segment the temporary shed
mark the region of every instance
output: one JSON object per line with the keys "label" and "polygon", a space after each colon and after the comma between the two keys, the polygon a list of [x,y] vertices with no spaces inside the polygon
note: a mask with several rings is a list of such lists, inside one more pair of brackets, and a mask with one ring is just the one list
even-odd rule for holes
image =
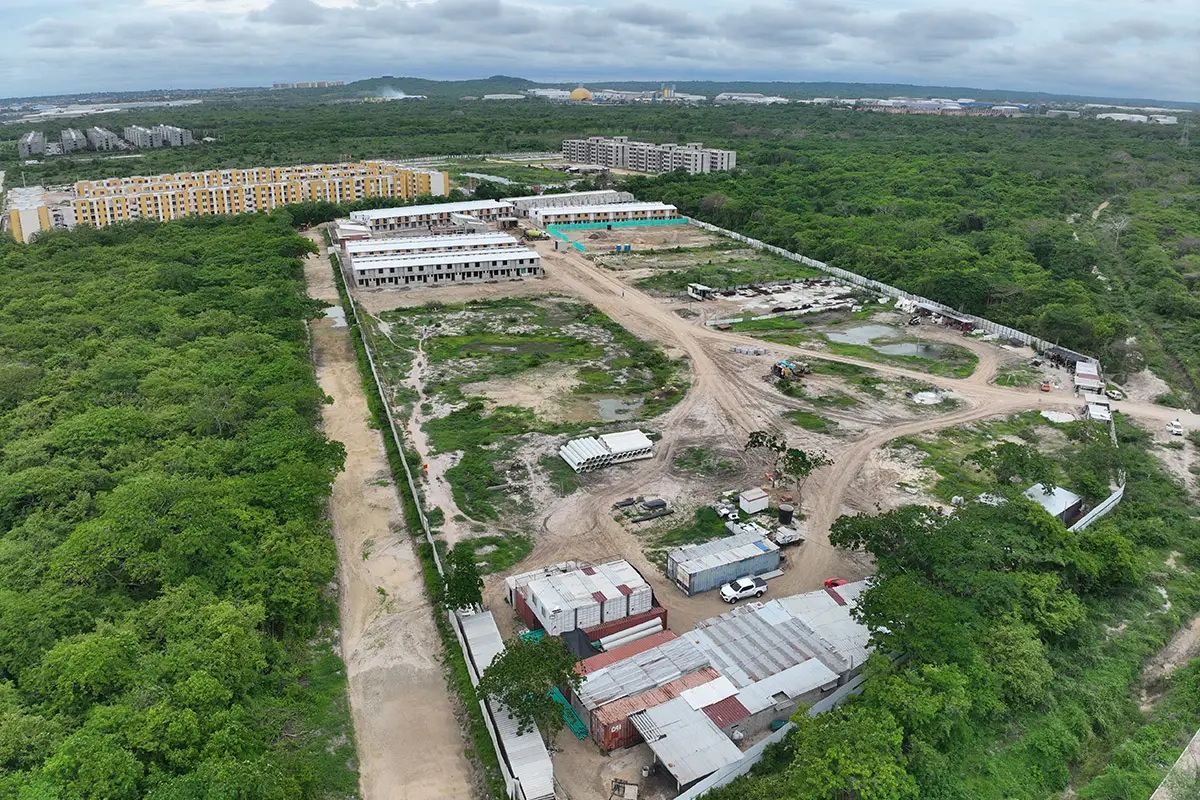
{"label": "temporary shed", "polygon": [[584,676],[617,662],[654,648],[679,637],[673,632],[666,629],[652,635],[606,651],[581,660],[575,667],[575,671]]}
{"label": "temporary shed", "polygon": [[667,576],[689,596],[715,588],[727,582],[751,575],[759,575],[779,568],[781,556],[778,546],[756,531],[728,537],[711,542],[686,546],[673,551],[667,557]]}
{"label": "temporary shed", "polygon": [[1042,483],[1038,483],[1028,489],[1024,493],[1025,497],[1042,506],[1048,513],[1069,525],[1079,514],[1082,503],[1081,497],[1062,487],[1055,487],[1053,491],[1048,493]]}
{"label": "temporary shed", "polygon": [[697,671],[636,695],[618,700],[595,709],[585,720],[594,741],[606,752],[635,745],[642,739],[630,720],[630,715],[672,700],[694,689],[720,679],[718,673],[710,667],[704,667]]}
{"label": "temporary shed", "polygon": [[1112,418],[1112,414],[1111,407],[1106,403],[1088,402],[1085,407],[1084,415],[1086,419],[1094,421],[1107,422],[1111,422]]}
{"label": "temporary shed", "polygon": [[[484,702],[493,720],[505,761],[516,782],[514,800],[551,800],[555,797],[553,767],[540,734],[536,729],[518,734],[518,724],[502,706],[495,706],[489,701]],[[504,652],[505,648],[498,628],[491,611],[457,617],[476,676],[482,673],[496,656]]]}
{"label": "temporary shed", "polygon": [[[789,719],[801,703],[814,703],[835,689],[840,677],[815,657],[738,690],[735,698],[748,713],[735,724],[745,736],[751,736],[768,730],[773,722]],[[713,719],[723,731],[732,734],[732,727]]]}
{"label": "temporary shed", "polygon": [[612,464],[652,457],[653,443],[640,429],[622,432],[606,434],[596,437],[585,437],[569,441],[558,450],[560,455],[576,473],[595,470]]}
{"label": "temporary shed", "polygon": [[677,786],[681,788],[741,759],[742,753],[704,712],[693,708],[681,697],[632,715],[631,722],[649,745],[655,757],[675,779]]}
{"label": "temporary shed", "polygon": [[584,709],[590,711],[608,703],[658,687],[710,665],[709,657],[686,638],[677,638],[588,674],[576,694]]}
{"label": "temporary shed", "polygon": [[518,591],[517,612],[527,609],[548,634],[555,635],[581,628],[593,628],[604,623],[648,612],[653,606],[652,589],[642,576],[626,561],[618,560],[594,566],[586,566],[569,572],[554,574],[532,580]]}
{"label": "temporary shed", "polygon": [[741,492],[739,495],[739,506],[742,511],[748,514],[753,514],[766,510],[769,506],[769,497],[766,491],[758,487],[755,487]]}

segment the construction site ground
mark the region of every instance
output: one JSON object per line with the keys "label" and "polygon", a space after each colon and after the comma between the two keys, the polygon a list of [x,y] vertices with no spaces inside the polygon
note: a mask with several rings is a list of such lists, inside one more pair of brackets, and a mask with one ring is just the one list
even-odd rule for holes
{"label": "construction site ground", "polygon": [[[517,489],[527,495],[525,516],[485,525],[462,514],[445,486],[445,471],[453,462],[453,455],[428,459],[427,492],[444,505],[449,540],[489,534],[502,526],[528,533],[532,550],[520,563],[485,579],[485,601],[508,636],[518,623],[503,597],[505,575],[563,561],[625,558],[642,572],[669,613],[669,628],[684,632],[700,620],[729,610],[714,591],[686,598],[645,553],[657,530],[686,522],[695,508],[710,502],[718,492],[762,484],[766,465],[743,449],[750,430],[771,429],[785,434],[792,445],[825,451],[834,463],[810,477],[802,496],[808,542],[787,551],[787,570],[769,583],[769,598],[818,589],[829,576],[855,580],[872,574],[869,559],[831,547],[828,529],[840,515],[932,500],[924,488],[929,482],[918,461],[884,448],[893,440],[1029,410],[1080,411],[1082,403],[1068,387],[1040,393],[1035,386],[1009,387],[992,383],[1001,369],[1026,360],[1031,353],[929,327],[922,335],[953,342],[979,357],[973,373],[965,378],[939,377],[820,350],[767,342],[742,333],[716,330],[703,324],[715,305],[650,295],[576,251],[555,251],[552,242],[537,242],[546,278],[493,284],[391,292],[355,292],[364,309],[376,316],[386,311],[432,303],[553,293],[586,301],[641,339],[658,343],[671,356],[685,359],[691,386],[681,400],[661,416],[634,424],[660,436],[653,457],[580,477],[580,489],[564,493],[550,481]],[[602,756],[592,743],[569,741],[555,757],[557,775],[573,798],[607,797],[611,778],[638,779],[638,756]],[[571,387],[569,370],[547,368],[498,381],[485,381],[471,387],[496,403],[519,405],[552,415],[553,398]],[[661,496],[679,509],[674,518],[644,532],[615,517],[613,502],[631,496]],[[767,375],[775,359],[811,360],[817,373],[803,379],[803,395],[787,397]],[[1138,400],[1115,402],[1115,408],[1153,429],[1178,416],[1192,430],[1200,417]],[[726,464],[719,474],[700,474],[676,464],[685,454],[701,448]],[[917,406],[905,393],[932,382],[951,399],[942,405]],[[783,416],[788,411],[809,411],[835,423],[822,431],[808,430]],[[531,438],[521,459],[553,454],[565,437]],[[735,345],[766,348],[767,354],[756,357],[732,352]],[[412,442],[420,451],[423,439],[412,430]]]}

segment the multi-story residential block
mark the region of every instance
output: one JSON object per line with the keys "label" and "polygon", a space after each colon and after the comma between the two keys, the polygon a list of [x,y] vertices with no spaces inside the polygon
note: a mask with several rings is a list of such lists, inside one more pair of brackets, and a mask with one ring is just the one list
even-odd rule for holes
{"label": "multi-story residential block", "polygon": [[174,126],[161,124],[153,128],[153,132],[158,138],[160,145],[154,146],[166,146],[177,147],[190,145],[194,143],[192,131]]}
{"label": "multi-story residential block", "polygon": [[438,252],[455,252],[471,250],[492,250],[521,246],[517,240],[505,233],[490,233],[431,236],[406,236],[346,241],[342,243],[342,251],[345,256],[357,262],[378,258],[393,258]]}
{"label": "multi-story residential block", "polygon": [[456,217],[471,217],[484,222],[493,221],[503,216],[511,216],[515,209],[509,201],[482,200],[451,203],[358,211],[350,213],[350,220],[368,225],[372,233],[456,227]]}
{"label": "multi-story residential block", "polygon": [[564,158],[571,161],[648,172],[664,172],[683,169],[692,174],[731,170],[736,167],[736,151],[702,147],[702,143],[695,142],[682,145],[676,144],[656,144],[645,142],[631,141],[625,136],[613,137],[590,137],[586,139],[571,139],[563,141],[562,150]]}
{"label": "multi-story residential block", "polygon": [[611,189],[601,190],[549,194],[507,198],[507,202],[512,203],[517,214],[522,217],[528,217],[536,209],[632,202],[634,198],[631,193]]}
{"label": "multi-story residential block", "polygon": [[124,139],[134,147],[141,149],[146,149],[158,147],[162,144],[161,136],[157,135],[155,130],[149,129],[142,126],[132,125],[124,128],[123,135]]}
{"label": "multi-story residential block", "polygon": [[121,148],[121,139],[114,133],[104,128],[98,127],[87,128],[86,136],[89,146],[92,150],[103,151],[115,150]]}
{"label": "multi-story residential block", "polygon": [[[285,204],[312,201],[347,202],[378,196],[409,200],[425,194],[446,195],[450,185],[445,172],[410,169],[386,162],[361,162],[342,164],[220,170],[77,182],[66,201],[72,213],[69,226],[88,225],[95,227],[136,219],[165,221],[191,215],[265,212]],[[28,238],[30,226],[39,219],[36,213],[23,217],[22,236]],[[36,229],[45,230],[54,227],[52,219]]]}
{"label": "multi-story residential block", "polygon": [[675,205],[653,202],[645,203],[621,203],[587,206],[557,207],[534,209],[530,212],[530,217],[534,224],[544,227],[557,224],[640,222],[680,219]]}
{"label": "multi-story residential block", "polygon": [[88,144],[86,137],[80,130],[72,128],[68,128],[61,131],[60,138],[63,153],[65,154],[76,150],[82,150],[87,148]]}
{"label": "multi-story residential block", "polygon": [[35,234],[57,228],[69,229],[75,227],[75,216],[68,193],[48,189],[42,186],[13,188],[7,193],[5,205],[8,213],[8,229],[11,236],[18,242],[29,242]]}
{"label": "multi-story residential block", "polygon": [[39,131],[31,131],[21,136],[18,142],[18,154],[20,158],[26,159],[36,155],[44,154],[46,149],[46,142],[45,135]]}
{"label": "multi-story residential block", "polygon": [[[489,250],[447,251],[423,253],[399,257],[358,260],[352,259],[351,266],[355,285],[362,287],[393,287],[414,285],[438,285],[531,277],[542,275],[539,253],[523,247],[507,247]],[[454,237],[421,237],[437,239]]]}

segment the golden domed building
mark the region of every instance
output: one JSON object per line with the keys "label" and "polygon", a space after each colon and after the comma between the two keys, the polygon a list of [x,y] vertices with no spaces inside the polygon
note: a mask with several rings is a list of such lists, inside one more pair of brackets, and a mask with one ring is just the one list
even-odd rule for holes
{"label": "golden domed building", "polygon": [[570,93],[570,100],[574,102],[589,102],[594,100],[594,95],[587,89],[583,87],[578,87]]}

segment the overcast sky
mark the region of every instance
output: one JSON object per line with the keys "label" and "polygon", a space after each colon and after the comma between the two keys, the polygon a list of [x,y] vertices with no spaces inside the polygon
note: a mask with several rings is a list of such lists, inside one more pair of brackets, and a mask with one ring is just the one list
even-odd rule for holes
{"label": "overcast sky", "polygon": [[690,79],[827,80],[937,84],[1200,101],[1200,0],[1008,0],[970,3],[933,0],[828,2],[824,0],[594,0],[63,0],[0,0],[0,96],[90,91],[261,85],[279,81],[362,78],[383,75],[462,78],[504,73],[548,82],[581,79]]}

